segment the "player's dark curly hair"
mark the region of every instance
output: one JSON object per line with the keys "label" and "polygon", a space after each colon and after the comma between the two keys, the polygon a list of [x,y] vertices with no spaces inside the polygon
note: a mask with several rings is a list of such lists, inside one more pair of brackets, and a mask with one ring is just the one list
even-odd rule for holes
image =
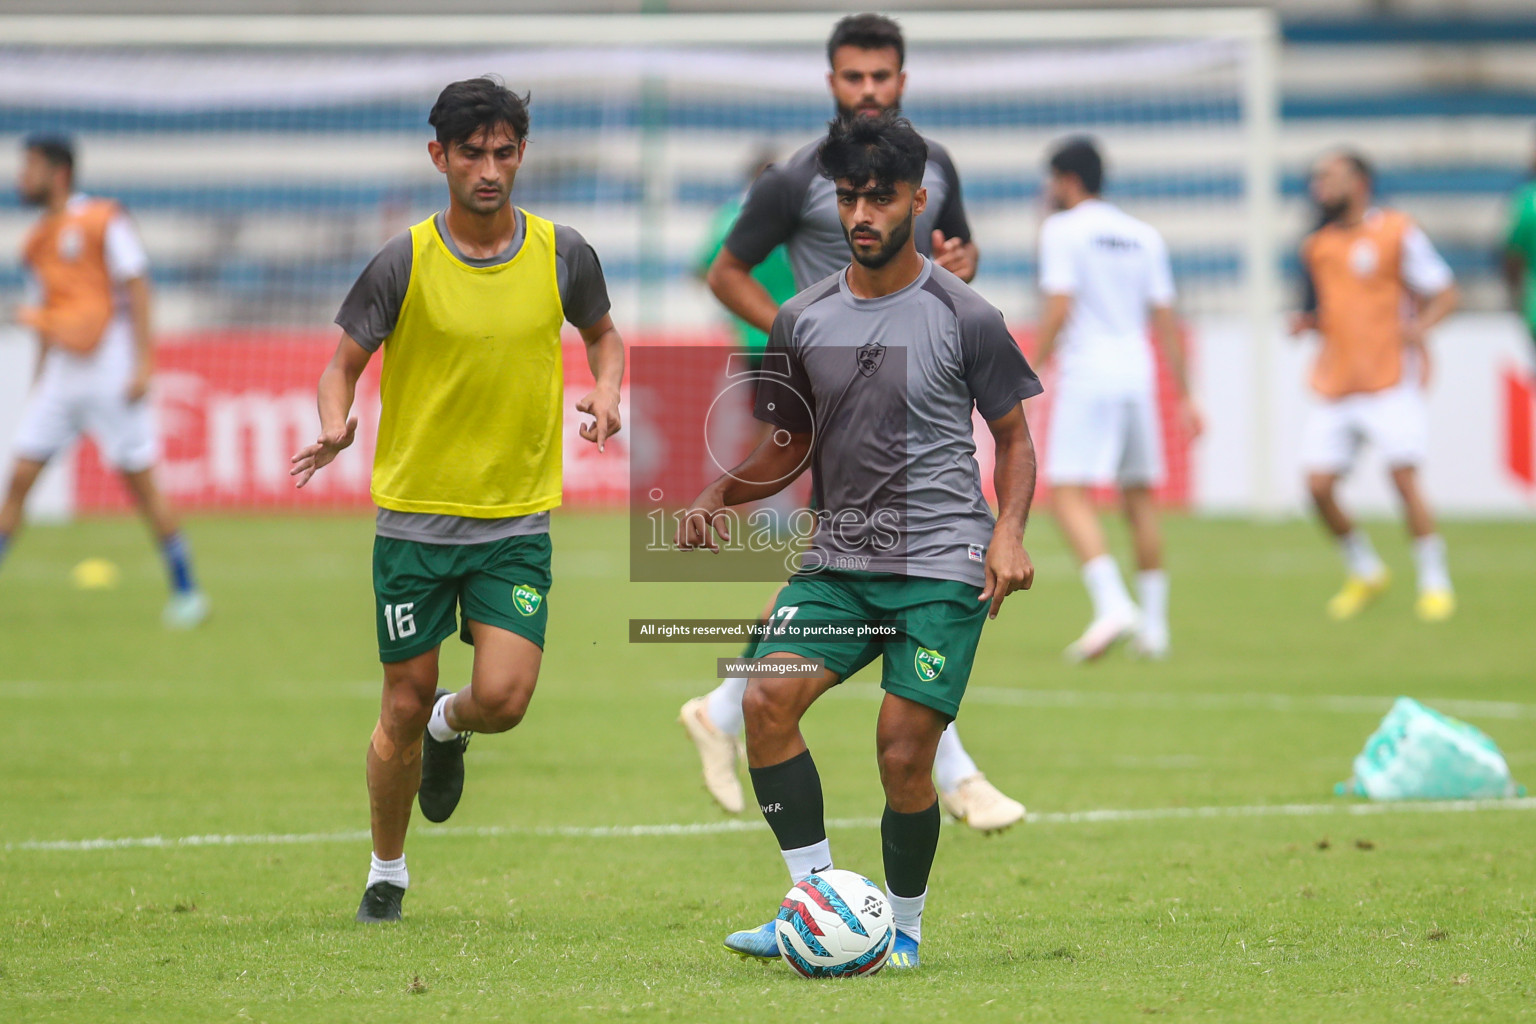
{"label": "player's dark curly hair", "polygon": [[23,150],[37,152],[51,167],[67,169],[72,177],[75,167],[75,149],[73,140],[64,135],[51,133],[35,133],[25,137],[23,141]]}
{"label": "player's dark curly hair", "polygon": [[452,83],[443,89],[429,114],[428,122],[436,131],[436,139],[445,146],[466,141],[483,129],[491,129],[499,125],[507,125],[518,140],[527,139],[530,123],[528,108],[530,96],[526,94],[520,97],[512,91],[496,76],[486,75]]}
{"label": "player's dark curly hair", "polygon": [[1375,172],[1372,163],[1358,150],[1347,147],[1336,150],[1336,156],[1350,167],[1355,174],[1369,186],[1373,186],[1375,181]]}
{"label": "player's dark curly hair", "polygon": [[817,150],[817,168],[823,176],[832,180],[846,180],[858,187],[870,183],[886,189],[898,181],[921,187],[928,155],[927,143],[907,119],[891,110],[876,116],[859,116],[835,119],[829,123],[828,134]]}
{"label": "player's dark curly hair", "polygon": [[1103,161],[1095,141],[1089,136],[1074,136],[1059,144],[1050,157],[1049,165],[1053,171],[1062,174],[1072,174],[1077,176],[1088,193],[1097,196],[1102,192],[1104,173]]}
{"label": "player's dark curly hair", "polygon": [[827,44],[827,55],[830,66],[834,54],[840,47],[851,46],[864,50],[895,49],[898,56],[898,66],[904,65],[905,48],[903,34],[898,24],[891,18],[879,14],[865,13],[845,17],[836,24]]}

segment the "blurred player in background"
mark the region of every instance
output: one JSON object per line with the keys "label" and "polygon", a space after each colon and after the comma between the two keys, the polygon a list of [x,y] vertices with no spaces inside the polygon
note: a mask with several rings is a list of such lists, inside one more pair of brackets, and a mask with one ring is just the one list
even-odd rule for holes
{"label": "blurred player in background", "polygon": [[162,619],[171,628],[193,628],[207,618],[210,603],[194,582],[189,551],[172,510],[153,479],[159,444],[149,393],[154,368],[148,259],[135,229],[118,202],[75,191],[75,150],[70,138],[36,135],[26,140],[18,184],[21,200],[44,211],[25,241],[22,260],[28,277],[27,297],[17,320],[34,331],[42,347],[37,376],[14,443],[16,460],[0,517],[0,560],[21,527],[25,500],[48,461],[89,430],[105,462],[119,473],[158,542],[169,573],[172,593]]}
{"label": "blurred player in background", "polygon": [[[1149,320],[1178,393],[1180,426],[1189,438],[1199,434],[1202,420],[1190,396],[1174,308],[1175,291],[1166,245],[1157,231],[1102,199],[1103,160],[1093,140],[1078,138],[1063,142],[1050,157],[1048,193],[1056,212],[1047,217],[1041,229],[1039,260],[1043,312],[1037,334],[1036,365],[1057,354],[1057,383],[1044,468],[1059,524],[1080,563],[1093,608],[1093,621],[1065,653],[1074,662],[1099,658],[1122,638],[1132,637],[1136,653],[1159,659],[1169,654],[1168,584],[1153,488],[1164,479],[1164,457],[1158,413],[1155,363],[1147,338]],[[1094,508],[1091,487],[1118,485],[1133,540],[1140,608],[1131,597],[1108,547]]]}
{"label": "blurred player in background", "polygon": [[[763,377],[755,413],[779,428],[742,463],[705,489],[678,530],[680,548],[712,546],[718,511],[778,492],[810,465],[816,504],[836,526],[818,530],[808,564],[779,593],[774,618],[843,625],[901,620],[905,632],[894,639],[857,644],[765,637],[756,648],[767,659],[805,663],[804,674],[755,680],[747,693],[747,742],[753,790],[795,884],[832,865],[820,778],[799,723],[818,696],[870,663],[881,660],[884,696],[875,730],[879,773],[886,801],[880,829],[886,880],[896,931],[889,965],[918,968],[922,917],[942,820],[932,773],[941,736],[960,708],[983,627],[1010,593],[1030,587],[1035,572],[1021,543],[1035,484],[1034,452],[1021,404],[1042,389],[997,309],[914,247],[914,221],[924,212],[926,143],[905,119],[888,112],[873,118],[836,118],[817,158],[852,244],[853,262],[795,296],[775,317],[768,351],[788,364],[787,378]],[[995,442],[996,518],[982,494],[974,455],[973,410],[985,419]],[[744,956],[779,959],[774,922],[729,935],[726,947]],[[861,571],[835,569],[852,559]]]}
{"label": "blurred player in background", "polygon": [[1381,451],[1403,504],[1418,573],[1417,615],[1426,622],[1449,618],[1456,607],[1443,543],[1419,486],[1418,468],[1425,457],[1429,427],[1424,392],[1428,377],[1427,333],[1457,307],[1459,297],[1451,270],[1422,231],[1405,213],[1373,205],[1373,172],[1363,157],[1348,150],[1324,156],[1312,170],[1311,193],[1327,221],[1303,241],[1300,260],[1318,300],[1315,316],[1303,314],[1293,319],[1293,333],[1316,327],[1323,339],[1310,380],[1316,396],[1302,433],[1301,446],[1310,494],[1325,526],[1337,540],[1348,573],[1344,586],[1327,604],[1327,613],[1337,621],[1355,617],[1387,587],[1390,575],[1367,537],[1340,506],[1335,493],[1339,479],[1351,468],[1362,442],[1369,441]]}
{"label": "blurred player in background", "polygon": [[[850,252],[837,215],[834,190],[815,170],[817,140],[760,174],[749,192],[742,211],[708,274],[709,284],[719,300],[740,317],[767,332],[778,306],[751,278],[751,270],[781,244],[787,249],[798,287],[803,289],[846,265]],[[870,13],[843,18],[834,28],[827,45],[828,84],[839,117],[872,116],[900,108],[905,84],[905,41],[898,24],[888,18]],[[917,249],[966,281],[975,277],[978,253],[966,218],[958,173],[946,149],[927,138],[930,151],[924,186],[930,190],[929,206],[917,221]]]}
{"label": "blurred player in background", "polygon": [[[453,82],[442,91],[428,119],[437,132],[428,153],[449,187],[449,207],[390,240],[365,269],[336,316],[344,335],[319,384],[320,438],[293,457],[298,487],[352,443],[358,420],[349,416],[358,380],[375,350],[384,349],[381,415],[371,491],[378,510],[373,568],[378,646],[384,667],[383,709],[366,757],[374,853],[357,921],[398,921],[409,880],[403,848],[415,797],[429,821],[445,821],[458,805],[464,782],[463,754],[471,733],[502,733],[520,724],[538,680],[552,578],[549,512],[562,497],[562,323],[569,320],[581,333],[596,386],[576,407],[595,418],[579,432],[599,447],[620,428],[619,395],[624,358],[597,255],[577,231],[516,209],[508,201],[526,146],[530,118],[525,101],[491,78]],[[437,688],[439,645],[456,631],[475,648],[471,682],[457,692]]]}
{"label": "blurred player in background", "polygon": [[[738,317],[762,331],[769,331],[780,304],[753,276],[753,270],[782,245],[787,251],[798,288],[803,289],[848,265],[850,249],[839,215],[834,186],[816,172],[817,140],[759,174],[734,225],[709,270],[708,281],[716,297]],[[905,82],[905,43],[900,27],[891,19],[873,14],[847,16],[836,24],[827,44],[829,88],[839,117],[875,116],[900,109]],[[965,213],[959,176],[946,149],[927,138],[928,154],[923,183],[929,199],[915,226],[917,250],[967,283],[975,277],[978,254]],[[744,804],[737,772],[738,748],[735,738],[743,729],[740,706],[747,679],[729,678],[709,694],[685,703],[679,717],[699,751],[707,789],[728,812],[739,813]],[[1023,819],[1025,806],[998,791],[970,758],[952,725],[945,733],[934,768],[945,810],[979,830],[993,832]]]}
{"label": "blurred player in background", "polygon": [[1530,170],[1532,177],[1515,195],[1510,204],[1505,242],[1504,267],[1512,307],[1520,313],[1534,344],[1536,341],[1536,154],[1533,154]]}
{"label": "blurred player in background", "polygon": [[[751,277],[760,284],[775,303],[780,305],[796,293],[795,277],[784,247],[779,245],[751,270]],[[695,272],[700,280],[707,282],[709,271],[743,208],[744,194],[723,205],[712,218],[707,237],[695,260]],[[768,340],[767,333],[755,325],[730,313],[730,322],[738,350],[746,359],[746,371],[756,375],[761,369],[763,352]],[[748,187],[772,162],[772,152],[765,150],[753,159],[747,169],[746,179]],[[757,428],[749,446],[755,448],[772,429],[770,425],[755,420]],[[785,512],[793,510],[786,502],[778,507]],[[733,365],[732,374],[740,372]]]}
{"label": "blurred player in background", "polygon": [[[785,248],[781,245],[771,251],[749,271],[751,278],[760,284],[776,307],[797,293],[796,280]],[[706,283],[712,267],[741,212],[745,199],[744,194],[719,207],[712,219],[707,237],[695,260],[695,274]],[[762,352],[768,341],[767,331],[732,313],[731,324],[740,350],[752,357],[754,371],[760,367]],[[746,176],[748,187],[772,164],[773,157],[771,151],[764,150],[752,160]]]}

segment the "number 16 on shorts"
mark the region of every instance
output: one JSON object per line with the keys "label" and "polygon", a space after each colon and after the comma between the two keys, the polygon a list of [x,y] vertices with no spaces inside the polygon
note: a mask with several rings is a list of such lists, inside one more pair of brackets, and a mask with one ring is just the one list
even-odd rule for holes
{"label": "number 16 on shorts", "polygon": [[390,641],[394,642],[411,637],[416,633],[416,625],[414,615],[414,602],[384,605],[384,620]]}

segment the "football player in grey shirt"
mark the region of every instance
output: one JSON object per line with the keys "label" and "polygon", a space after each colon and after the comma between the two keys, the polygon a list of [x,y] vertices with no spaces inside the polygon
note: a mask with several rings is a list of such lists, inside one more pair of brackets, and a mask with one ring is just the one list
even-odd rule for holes
{"label": "football player in grey shirt", "polygon": [[[821,140],[815,139],[782,162],[768,166],[752,185],[736,222],[708,272],[708,284],[715,295],[731,312],[767,332],[779,307],[750,271],[781,243],[787,248],[798,288],[803,289],[846,265],[849,255],[831,184],[817,173],[815,153]],[[900,109],[905,83],[905,43],[900,27],[888,17],[863,13],[839,20],[827,44],[829,88],[839,117],[870,116]],[[917,249],[968,283],[975,275],[978,256],[964,208],[958,172],[946,149],[925,137],[929,150],[922,183],[929,193],[928,205],[915,223]]]}
{"label": "football player in grey shirt", "polygon": [[[873,117],[835,120],[817,155],[822,174],[835,184],[840,216],[855,262],[788,301],[774,319],[755,414],[778,429],[740,464],[704,490],[678,529],[680,548],[717,547],[712,535],[729,540],[723,509],[777,493],[809,466],[821,525],[799,571],[780,593],[770,622],[781,628],[757,644],[759,658],[804,664],[800,674],[754,678],[744,698],[748,760],[755,795],[797,886],[834,863],[826,835],[820,779],[798,723],[817,697],[875,659],[882,659],[882,702],[875,741],[886,802],[881,831],[887,894],[895,926],[893,941],[847,966],[847,974],[874,969],[888,952],[892,967],[917,967],[923,907],[940,829],[940,809],[931,774],[941,734],[958,713],[983,625],[1011,592],[1031,586],[1034,570],[1021,542],[1035,482],[1035,455],[1021,404],[1042,386],[1011,337],[1001,313],[915,248],[914,228],[927,203],[923,172],[928,147],[907,121],[890,112]],[[983,496],[972,431],[973,408],[987,421],[995,443],[996,519]],[[726,948],[742,955],[775,960],[781,955],[774,922],[728,936]],[[790,623],[830,625],[843,631],[877,623],[899,624],[897,635],[850,643],[794,632]],[[801,973],[816,973],[812,952],[790,936],[782,952]],[[823,900],[836,897],[811,878]]]}
{"label": "football player in grey shirt", "polygon": [[[707,280],[714,294],[730,311],[767,332],[778,310],[777,303],[750,272],[781,243],[788,250],[797,286],[802,290],[846,266],[850,255],[832,183],[816,171],[817,139],[783,162],[769,167],[754,182],[739,217],[710,268]],[[905,43],[900,27],[884,15],[860,14],[839,20],[828,41],[829,85],[840,118],[871,116],[899,109],[905,83]],[[686,702],[678,718],[698,748],[707,790],[728,811],[739,814],[744,805],[737,769],[739,735],[742,729],[741,700],[747,680],[729,677],[708,694]],[[963,205],[959,176],[945,148],[927,138],[928,153],[922,173],[928,202],[914,223],[916,249],[968,283],[976,273],[977,253]],[[1007,827],[1024,818],[1025,806],[999,791],[980,771],[951,726],[942,740],[934,770],[945,810],[978,830],[990,832]]]}

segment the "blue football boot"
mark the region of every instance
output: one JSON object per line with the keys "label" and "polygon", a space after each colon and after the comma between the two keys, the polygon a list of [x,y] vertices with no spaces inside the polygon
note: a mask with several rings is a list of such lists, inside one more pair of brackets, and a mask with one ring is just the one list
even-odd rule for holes
{"label": "blue football boot", "polygon": [[725,948],[744,958],[753,958],[766,961],[777,960],[781,958],[776,936],[776,921],[771,921],[757,928],[730,933],[724,941]]}
{"label": "blue football boot", "polygon": [[896,933],[893,948],[888,961],[888,967],[902,969],[916,968],[920,965],[919,952],[919,942],[898,929]]}

